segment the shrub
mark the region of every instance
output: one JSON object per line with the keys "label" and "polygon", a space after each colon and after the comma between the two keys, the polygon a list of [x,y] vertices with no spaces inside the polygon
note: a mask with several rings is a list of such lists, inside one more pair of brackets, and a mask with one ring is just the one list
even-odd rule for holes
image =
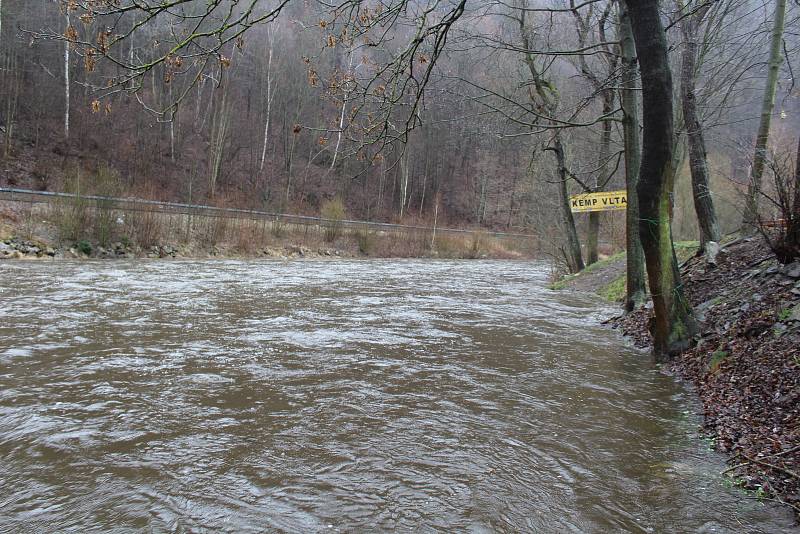
{"label": "shrub", "polygon": [[788,264],[800,258],[800,142],[799,140],[794,166],[790,154],[773,157],[768,163],[772,171],[774,182],[774,193],[761,192],[773,205],[773,212],[777,212],[778,220],[770,221],[765,221],[759,218],[759,230],[777,259],[784,264]]}
{"label": "shrub", "polygon": [[363,229],[357,231],[355,235],[358,245],[360,253],[364,255],[371,255],[375,248],[375,237],[374,233],[367,229]]}
{"label": "shrub", "polygon": [[208,240],[209,244],[215,246],[225,241],[228,234],[230,224],[230,220],[225,217],[212,217],[210,223],[210,232],[208,235]]}
{"label": "shrub", "polygon": [[92,252],[92,246],[90,242],[86,240],[80,240],[76,245],[77,250],[83,254],[89,256]]}
{"label": "shrub", "polygon": [[287,227],[286,223],[277,218],[272,221],[270,230],[272,235],[276,238],[281,238],[285,235],[287,231]]}
{"label": "shrub", "polygon": [[477,231],[472,233],[471,238],[469,253],[468,254],[470,258],[475,259],[479,258],[482,254],[482,251],[484,247],[484,242],[486,237],[482,231]]}
{"label": "shrub", "polygon": [[52,215],[53,221],[57,229],[59,240],[64,241],[77,241],[86,235],[90,220],[87,202],[84,196],[80,170],[76,167],[67,170],[67,174],[64,184],[64,192],[74,195],[70,197],[61,197],[54,203]]}
{"label": "shrub", "polygon": [[[112,241],[114,232],[116,227],[117,215],[112,209],[113,202],[102,198],[95,201],[95,208],[93,230],[95,238],[101,246],[107,246]],[[122,190],[120,176],[114,169],[106,165],[102,165],[98,170],[95,176],[94,183],[94,191],[97,196],[104,197],[118,197]]]}
{"label": "shrub", "polygon": [[32,175],[34,180],[34,187],[39,191],[47,191],[49,188],[52,181],[52,176],[46,164],[45,165],[40,159],[35,165],[32,171]]}
{"label": "shrub", "polygon": [[145,248],[149,248],[158,244],[160,239],[161,232],[161,228],[157,213],[150,211],[140,211],[138,212],[133,212],[126,218],[129,233],[140,247]]}
{"label": "shrub", "polygon": [[333,199],[325,201],[322,205],[321,210],[321,217],[325,220],[323,224],[325,225],[324,236],[325,241],[331,243],[335,241],[342,234],[343,222],[346,218],[346,211],[343,201],[337,197]]}
{"label": "shrub", "polygon": [[263,241],[258,223],[252,221],[246,220],[241,222],[234,236],[236,250],[242,253],[249,254],[253,253]]}

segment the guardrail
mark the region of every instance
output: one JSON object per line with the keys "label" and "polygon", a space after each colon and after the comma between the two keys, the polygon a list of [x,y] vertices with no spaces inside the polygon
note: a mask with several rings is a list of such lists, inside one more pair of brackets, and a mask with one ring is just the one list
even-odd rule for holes
{"label": "guardrail", "polygon": [[[357,230],[361,229],[387,231],[434,231],[434,227],[407,225],[355,220],[335,220],[317,217],[232,208],[222,208],[213,206],[154,201],[134,198],[122,198],[31,190],[11,188],[0,188],[0,200],[31,203],[49,203],[61,199],[81,199],[95,202],[95,208],[125,211],[145,211],[166,214],[274,221],[290,224],[313,226],[339,225],[341,227]],[[478,233],[498,238],[535,239],[535,235],[527,234],[436,227],[435,232],[442,234],[451,234],[470,235]]]}

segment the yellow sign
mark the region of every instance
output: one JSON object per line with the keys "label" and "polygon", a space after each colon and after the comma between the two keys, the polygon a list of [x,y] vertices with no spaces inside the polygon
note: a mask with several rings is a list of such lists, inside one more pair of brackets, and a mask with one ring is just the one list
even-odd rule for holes
{"label": "yellow sign", "polygon": [[617,191],[590,193],[570,196],[571,210],[574,213],[617,210],[624,210],[627,206],[627,195],[625,190]]}

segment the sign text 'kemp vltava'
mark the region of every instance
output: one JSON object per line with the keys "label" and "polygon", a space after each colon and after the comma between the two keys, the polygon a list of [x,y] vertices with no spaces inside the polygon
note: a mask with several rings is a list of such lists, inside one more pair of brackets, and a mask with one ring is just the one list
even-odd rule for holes
{"label": "sign text 'kemp vltava'", "polygon": [[592,193],[570,196],[571,210],[573,213],[585,212],[619,210],[625,210],[627,206],[627,198],[626,191],[616,191]]}

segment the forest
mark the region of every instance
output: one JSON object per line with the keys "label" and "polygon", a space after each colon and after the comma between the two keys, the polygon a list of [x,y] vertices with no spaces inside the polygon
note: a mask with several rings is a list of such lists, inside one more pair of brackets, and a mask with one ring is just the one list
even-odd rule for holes
{"label": "forest", "polygon": [[[799,6],[786,0],[622,2],[617,0],[480,2],[429,0],[312,2],[266,1],[161,2],[82,0],[28,2],[7,0],[1,5],[3,185],[41,190],[69,190],[82,175],[84,189],[92,193],[316,215],[331,199],[339,199],[352,219],[430,224],[433,217],[450,226],[526,232],[537,236],[537,246],[566,272],[576,272],[616,249],[628,248],[628,309],[644,300],[644,257],[653,268],[649,285],[680,286],[671,251],[672,240],[698,240],[701,251],[736,230],[793,222],[796,185],[793,180],[800,120],[795,76]],[[570,213],[570,194],[628,190],[627,213]],[[667,298],[663,315],[681,316],[678,304]],[[781,246],[788,262],[798,254],[791,239]],[[638,227],[654,224],[640,251]],[[790,224],[786,236],[798,235],[796,224]]]}

